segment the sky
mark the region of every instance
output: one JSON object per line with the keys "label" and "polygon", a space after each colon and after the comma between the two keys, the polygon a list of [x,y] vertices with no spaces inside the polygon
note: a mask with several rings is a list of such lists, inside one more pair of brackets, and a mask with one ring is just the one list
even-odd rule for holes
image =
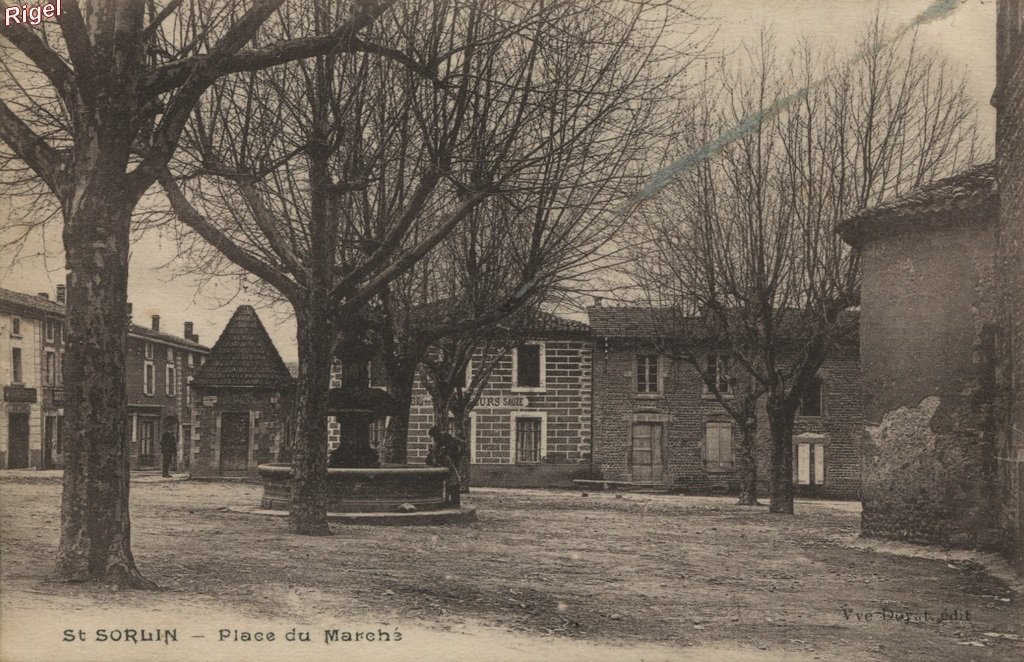
{"label": "sky", "polygon": [[[200,283],[196,278],[174,275],[175,243],[170,233],[165,230],[150,233],[134,245],[131,256],[129,294],[135,323],[148,326],[151,315],[161,315],[161,330],[181,336],[184,321],[193,321],[201,342],[211,347],[238,304],[254,304],[285,361],[297,361],[294,324],[283,308],[269,310],[247,292],[239,292],[234,281]],[[932,4],[933,0],[713,0],[707,3],[708,26],[718,29],[711,47],[728,55],[744,41],[756,39],[763,26],[771,27],[782,49],[806,35],[843,56],[853,53],[859,30],[879,6],[895,26],[908,23]],[[966,70],[969,91],[978,106],[980,134],[993,140],[996,115],[989,102],[995,83],[995,0],[958,0],[958,7],[949,17],[921,26],[920,40]],[[63,256],[60,250],[60,228],[53,227],[33,239],[15,262],[10,255],[0,256],[0,287],[28,293],[49,292],[52,299],[56,285],[64,282]]]}

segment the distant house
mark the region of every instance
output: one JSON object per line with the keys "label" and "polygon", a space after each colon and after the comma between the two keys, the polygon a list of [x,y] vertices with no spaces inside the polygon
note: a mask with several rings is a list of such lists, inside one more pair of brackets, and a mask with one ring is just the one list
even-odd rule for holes
{"label": "distant house", "polygon": [[209,349],[199,343],[192,322],[184,323],[184,337],[180,338],[162,331],[159,315],[152,315],[150,328],[135,324],[130,325],[126,367],[130,424],[130,464],[134,469],[159,467],[160,461],[160,438],[168,425],[172,425],[179,445],[175,468],[182,471],[188,468],[192,444],[194,400],[191,381],[206,359]]}
{"label": "distant house", "polygon": [[256,476],[256,465],[278,460],[287,447],[294,381],[258,316],[252,306],[239,306],[193,380],[197,427],[193,440],[191,471],[193,476]]}
{"label": "distant house", "polygon": [[[44,294],[33,296],[0,288],[0,379],[4,384],[4,422],[0,427],[0,467],[58,468],[63,466],[64,446],[63,421],[64,389],[62,370],[66,339],[64,324],[65,286],[58,286],[54,302]],[[183,339],[160,331],[160,316],[153,316],[151,328],[132,324],[129,328],[126,372],[129,421],[129,461],[132,469],[152,468],[159,464],[159,439],[166,426],[171,424],[179,441],[176,463],[179,469],[186,467],[191,436],[192,407],[189,382],[209,350],[199,343],[191,322],[185,322]]]}
{"label": "distant house", "polygon": [[63,387],[61,367],[65,337],[63,324],[64,310],[64,290],[61,286],[57,292],[57,301],[51,301],[45,292],[35,296],[0,288],[0,382],[3,386],[0,428],[0,468],[50,468],[58,464],[62,446]]}
{"label": "distant house", "polygon": [[[570,486],[572,479],[589,476],[591,444],[591,344],[589,327],[584,323],[544,313],[534,325],[527,340],[498,359],[471,417],[470,440],[470,481],[473,486]],[[433,424],[433,411],[430,395],[417,377],[414,388],[409,430],[408,451],[410,463],[423,462],[431,443],[428,431]],[[486,358],[477,354],[467,370],[467,379],[471,379],[474,368]]]}
{"label": "distant house", "polygon": [[965,546],[992,544],[996,525],[993,492],[996,308],[994,263],[997,209],[995,166],[989,162],[921,188],[844,221],[838,229],[846,241],[860,250],[862,266],[861,358],[865,390],[864,408],[867,430],[864,458],[862,530],[865,534]]}
{"label": "distant house", "polygon": [[[596,306],[588,309],[593,338],[593,470],[605,480],[664,485],[691,492],[728,492],[739,488],[735,456],[739,430],[691,364],[669,358],[660,352],[655,339],[664,336],[667,328],[649,308]],[[796,419],[793,439],[794,479],[797,494],[839,498],[856,498],[859,487],[859,436],[862,428],[860,380],[855,342],[834,351],[819,372],[817,387],[807,394]],[[721,389],[729,389],[731,365],[728,354],[694,341],[692,351],[715,365]],[[757,428],[758,466],[761,493],[767,495],[769,426],[762,406]]]}

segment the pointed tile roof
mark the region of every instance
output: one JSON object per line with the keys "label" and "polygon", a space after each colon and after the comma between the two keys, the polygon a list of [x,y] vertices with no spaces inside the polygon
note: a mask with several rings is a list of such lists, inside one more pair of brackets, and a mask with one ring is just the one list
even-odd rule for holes
{"label": "pointed tile roof", "polygon": [[238,387],[279,389],[290,385],[293,379],[255,311],[251,306],[244,305],[238,307],[218,339],[203,365],[194,378],[193,385],[207,387]]}

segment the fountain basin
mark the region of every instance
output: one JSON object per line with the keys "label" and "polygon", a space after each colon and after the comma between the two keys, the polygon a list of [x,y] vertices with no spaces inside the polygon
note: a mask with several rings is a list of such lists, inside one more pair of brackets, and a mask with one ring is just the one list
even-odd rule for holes
{"label": "fountain basin", "polygon": [[[408,509],[407,504],[414,506],[414,512],[443,511],[445,506],[448,470],[440,467],[386,467],[382,468],[328,468],[327,473],[327,513],[402,513]],[[263,464],[257,467],[264,489],[260,507],[265,510],[287,511],[290,503],[291,467],[286,464]]]}

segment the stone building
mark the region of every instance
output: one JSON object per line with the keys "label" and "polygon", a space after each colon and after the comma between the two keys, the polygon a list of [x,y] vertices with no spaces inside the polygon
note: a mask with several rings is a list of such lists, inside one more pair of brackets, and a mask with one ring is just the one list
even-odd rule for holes
{"label": "stone building", "polygon": [[[51,301],[45,293],[34,296],[0,289],[0,379],[5,384],[4,401],[5,422],[0,427],[0,467],[59,468],[63,466],[63,403],[62,365],[66,338],[64,326],[65,287],[58,285],[55,300]],[[162,332],[159,325],[159,316],[153,316],[151,328],[132,324],[129,329],[126,373],[130,431],[129,460],[131,469],[153,468],[159,464],[159,439],[166,426],[173,424],[178,441],[177,468],[186,467],[191,433],[191,409],[189,381],[209,350],[199,343],[191,322],[184,323],[184,339]]]}
{"label": "stone building", "polygon": [[[571,485],[572,479],[586,477],[590,470],[591,428],[591,349],[590,330],[586,324],[552,315],[542,315],[526,341],[498,360],[471,416],[470,437],[470,481],[473,486],[516,486],[531,487]],[[409,429],[408,454],[410,463],[423,463],[431,442],[428,432],[434,421],[430,395],[417,377],[414,387]],[[474,365],[480,366],[485,357],[477,355],[470,363],[467,379],[471,378]]]}
{"label": "stone building", "polygon": [[1021,354],[1024,343],[1024,0],[1000,0],[997,4],[997,85],[991,100],[997,111],[996,159],[844,221],[838,229],[846,240],[863,251],[862,347],[869,443],[865,455],[865,495],[862,529],[867,534],[917,541],[1001,549],[1020,571],[1024,571],[1024,365]]}
{"label": "stone building", "polygon": [[[597,306],[588,309],[593,337],[593,469],[602,480],[657,484],[689,492],[732,492],[740,487],[734,451],[739,435],[737,427],[690,364],[672,359],[659,352],[655,339],[664,335],[665,326],[646,308]],[[856,343],[835,350],[820,370],[817,387],[807,394],[795,421],[793,442],[795,491],[799,495],[838,498],[856,498],[859,486],[859,438],[862,427],[860,381]],[[760,494],[766,494],[769,474],[769,427],[763,405],[759,409],[756,442]],[[695,341],[693,350],[715,364],[722,388],[728,388],[728,356],[702,347]]]}
{"label": "stone building", "polygon": [[51,468],[58,462],[62,447],[63,392],[61,370],[64,342],[64,289],[61,285],[57,291],[56,301],[50,301],[46,292],[35,296],[0,288],[0,382],[3,386],[2,417],[0,424],[0,468]]}
{"label": "stone building", "polygon": [[994,164],[988,163],[936,182],[848,219],[838,226],[842,237],[861,252],[862,276],[861,346],[866,432],[864,458],[862,532],[869,535],[966,546],[993,545],[997,537],[993,489],[996,310],[994,261],[998,203]]}
{"label": "stone building", "polygon": [[258,464],[279,460],[288,443],[294,381],[252,306],[240,306],[235,312],[192,382],[195,411],[195,428],[192,447],[191,475],[195,477],[227,476],[256,478]]}
{"label": "stone building", "polygon": [[999,195],[997,274],[1000,295],[998,301],[1001,326],[996,379],[1000,394],[998,402],[996,456],[997,502],[1005,551],[1020,571],[1024,573],[1024,0],[1000,0],[997,10],[997,86],[992,100],[997,112],[996,158]]}

